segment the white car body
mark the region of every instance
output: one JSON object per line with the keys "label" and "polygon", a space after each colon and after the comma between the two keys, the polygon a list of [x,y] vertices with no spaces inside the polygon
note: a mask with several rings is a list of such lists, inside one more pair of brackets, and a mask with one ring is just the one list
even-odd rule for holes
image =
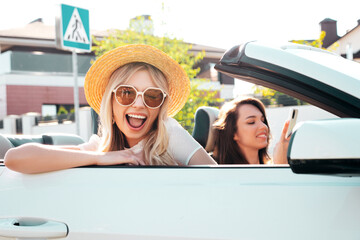
{"label": "white car body", "polygon": [[[305,239],[328,240],[337,239],[360,240],[360,165],[356,165],[360,158],[359,150],[355,150],[346,156],[346,141],[351,141],[351,150],[356,146],[357,137],[360,133],[360,121],[356,106],[349,105],[345,110],[330,106],[322,98],[314,100],[315,104],[343,117],[355,117],[351,119],[339,119],[332,125],[334,130],[325,136],[319,135],[313,141],[320,144],[315,148],[303,149],[305,142],[311,143],[307,127],[298,126],[292,137],[292,145],[288,155],[291,168],[297,161],[319,163],[319,159],[335,162],[346,158],[352,164],[356,161],[355,168],[345,168],[328,172],[321,172],[321,161],[318,171],[306,173],[307,167],[299,169],[306,174],[297,174],[288,166],[240,165],[173,167],[90,166],[40,174],[27,175],[12,171],[0,164],[0,239],[26,238],[47,239],[51,238],[80,239],[174,240],[199,239],[257,239]],[[341,78],[344,84],[332,80],[327,84],[328,77],[333,76],[334,72],[329,75],[316,70],[316,66],[308,62],[306,51],[314,51],[306,47],[291,52],[292,56],[284,53],[282,48],[273,48],[257,43],[248,43],[245,49],[249,51],[247,57],[257,59],[263,62],[280,61],[281,68],[290,63],[291,71],[306,72],[306,76],[317,77],[330,87],[335,87],[350,95],[349,99],[360,99],[360,78],[359,71],[350,76],[337,71],[337,79]],[[259,81],[274,87],[276,83],[265,83],[251,72],[242,78],[252,82]],[[289,94],[295,92],[297,97],[302,94],[290,86]],[[336,61],[343,62],[341,57],[331,55]],[[326,61],[325,53],[320,52],[320,56]],[[336,154],[320,155],[325,151]],[[304,98],[308,100],[312,97],[307,94]],[[354,127],[341,128],[344,124]],[[317,128],[310,128],[316,135]],[[333,148],[338,144],[342,144],[339,149]],[[280,90],[288,89],[280,84]],[[239,77],[236,73],[230,73],[234,76]],[[340,138],[335,138],[344,131]],[[266,61],[266,56],[272,59]],[[350,133],[358,134],[353,137]],[[284,57],[284,61],[277,60]],[[315,123],[323,125],[321,121]],[[306,126],[313,126],[313,122]],[[298,60],[301,64],[295,64]]]}

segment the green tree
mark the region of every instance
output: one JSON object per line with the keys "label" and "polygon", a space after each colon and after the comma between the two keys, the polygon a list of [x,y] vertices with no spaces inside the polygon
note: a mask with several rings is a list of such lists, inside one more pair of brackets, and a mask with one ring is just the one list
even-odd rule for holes
{"label": "green tree", "polygon": [[60,106],[58,110],[57,115],[67,115],[68,113],[68,112],[64,106]]}
{"label": "green tree", "polygon": [[207,90],[199,89],[199,86],[204,83],[209,82],[209,80],[202,79],[198,79],[191,82],[191,87],[189,100],[185,104],[181,111],[174,117],[187,131],[191,134],[193,130],[195,113],[198,108],[202,106],[212,106],[217,107],[223,100],[218,97],[220,91],[211,89]]}
{"label": "green tree", "polygon": [[[95,45],[92,49],[97,57],[101,56],[104,53],[117,47],[129,44],[144,44],[151,45],[165,52],[182,66],[191,80],[198,74],[201,68],[194,68],[195,65],[204,58],[205,52],[203,51],[196,54],[191,53],[192,45],[187,43],[180,39],[167,37],[158,37],[150,34],[146,34],[146,29],[140,32],[137,24],[137,30],[128,29],[123,31],[117,30],[109,32],[107,37],[100,39],[93,38]],[[218,93],[216,91],[208,90],[198,90],[199,83],[194,83],[191,81],[191,90],[189,98],[183,109],[174,117],[191,133],[193,127],[194,117],[197,107],[205,105],[211,105],[219,100],[213,97]]]}
{"label": "green tree", "polygon": [[321,31],[320,35],[318,39],[312,41],[302,40],[293,40],[290,42],[294,43],[306,45],[318,48],[322,48],[324,37],[325,39],[326,33],[325,31]]}
{"label": "green tree", "polygon": [[64,106],[60,106],[57,113],[57,118],[59,123],[61,123],[67,119],[68,112]]}
{"label": "green tree", "polygon": [[100,40],[96,40],[94,37],[94,43],[97,44],[93,47],[96,57],[100,56],[104,53],[117,47],[129,44],[144,44],[151,45],[161,50],[166,53],[181,65],[184,69],[188,75],[190,79],[196,76],[200,69],[201,68],[194,68],[195,64],[202,60],[205,55],[205,51],[195,54],[191,53],[192,45],[184,42],[184,41],[175,38],[163,37],[159,37],[141,32],[133,31],[129,29],[123,31],[117,30],[110,32],[108,36]]}
{"label": "green tree", "polygon": [[264,87],[255,85],[257,86],[254,86],[254,93],[261,96],[258,98],[263,102],[265,106],[274,105],[288,106],[301,105],[305,104],[305,102],[290,96],[278,91]]}

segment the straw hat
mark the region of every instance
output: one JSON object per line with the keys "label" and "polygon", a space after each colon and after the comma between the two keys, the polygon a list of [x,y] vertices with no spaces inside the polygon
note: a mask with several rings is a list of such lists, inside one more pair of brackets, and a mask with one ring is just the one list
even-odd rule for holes
{"label": "straw hat", "polygon": [[142,62],[147,63],[156,67],[163,73],[167,80],[169,85],[169,93],[167,93],[170,97],[168,112],[168,116],[173,116],[184,106],[190,92],[190,81],[184,69],[174,60],[165,53],[154,47],[148,45],[136,44],[132,44],[119,47],[108,52],[103,55],[94,62],[88,71],[85,78],[84,89],[86,98],[90,106],[98,113],[100,112],[101,101],[106,87],[113,72],[120,67],[126,64],[134,62]]}

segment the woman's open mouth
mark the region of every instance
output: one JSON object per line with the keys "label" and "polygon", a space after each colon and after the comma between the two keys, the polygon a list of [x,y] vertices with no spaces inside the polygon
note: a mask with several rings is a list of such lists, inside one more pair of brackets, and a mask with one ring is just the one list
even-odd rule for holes
{"label": "woman's open mouth", "polygon": [[255,137],[260,138],[267,139],[267,133],[266,132],[262,132],[260,133]]}
{"label": "woman's open mouth", "polygon": [[143,115],[133,114],[126,114],[126,118],[129,125],[132,129],[138,130],[142,128],[147,119],[147,117]]}

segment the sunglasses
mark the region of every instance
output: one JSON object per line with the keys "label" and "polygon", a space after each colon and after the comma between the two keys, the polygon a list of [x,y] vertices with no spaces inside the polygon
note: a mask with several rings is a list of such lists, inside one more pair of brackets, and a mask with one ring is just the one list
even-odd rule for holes
{"label": "sunglasses", "polygon": [[115,94],[115,98],[118,103],[122,106],[129,106],[135,103],[136,100],[139,94],[140,96],[141,94],[144,105],[151,109],[155,109],[160,107],[163,103],[166,96],[167,96],[165,92],[161,89],[160,88],[150,87],[145,90],[146,91],[141,92],[137,91],[136,88],[130,85],[120,85],[113,90]]}

